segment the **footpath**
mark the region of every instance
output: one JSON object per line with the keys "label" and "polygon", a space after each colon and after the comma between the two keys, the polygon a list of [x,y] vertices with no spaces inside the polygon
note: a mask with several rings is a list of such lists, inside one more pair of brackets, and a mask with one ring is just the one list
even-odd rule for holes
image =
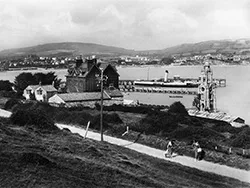
{"label": "footpath", "polygon": [[[182,165],[198,169],[204,171],[213,173],[228,177],[234,178],[244,182],[246,182],[250,183],[250,171],[243,170],[230,167],[227,166],[214,163],[205,161],[195,161],[194,158],[189,157],[185,156],[178,156],[178,155],[172,158],[165,158],[163,149],[161,150],[150,147],[140,144],[117,138],[105,135],[104,136],[104,141],[120,146],[128,148],[144,154],[145,154],[158,158],[162,159],[181,164]],[[77,133],[82,136],[84,137],[86,132],[85,129],[77,127],[72,125],[60,124],[55,124],[61,129],[65,128],[69,129],[72,133]],[[100,134],[92,131],[88,131],[87,136],[87,138],[90,138],[95,140],[100,141]],[[0,109],[0,116],[5,117],[10,117],[11,113],[11,112]]]}

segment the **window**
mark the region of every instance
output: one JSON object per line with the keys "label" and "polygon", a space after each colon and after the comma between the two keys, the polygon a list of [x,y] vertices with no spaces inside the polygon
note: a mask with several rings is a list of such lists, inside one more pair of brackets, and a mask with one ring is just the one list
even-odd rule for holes
{"label": "window", "polygon": [[26,90],[26,92],[29,96],[31,94],[31,90]]}
{"label": "window", "polygon": [[37,95],[42,95],[42,90],[40,89],[38,90],[37,91]]}

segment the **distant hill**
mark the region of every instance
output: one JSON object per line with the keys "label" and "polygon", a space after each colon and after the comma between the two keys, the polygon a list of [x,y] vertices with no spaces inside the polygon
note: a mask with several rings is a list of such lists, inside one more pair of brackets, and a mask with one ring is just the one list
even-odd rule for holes
{"label": "distant hill", "polygon": [[158,53],[167,55],[168,54],[188,54],[186,53],[194,54],[198,54],[217,53],[239,53],[250,52],[250,39],[239,39],[237,40],[213,40],[190,44],[183,44],[168,48],[158,51]]}
{"label": "distant hill", "polygon": [[1,51],[0,52],[0,56],[12,56],[25,55],[34,54],[42,56],[59,56],[66,55],[64,56],[73,55],[77,55],[98,54],[110,55],[125,54],[133,54],[134,52],[133,50],[129,50],[122,48],[110,46],[101,45],[97,44],[89,43],[66,42],[65,42],[61,43],[51,43],[34,46],[22,48],[9,49]]}
{"label": "distant hill", "polygon": [[152,50],[138,51],[111,46],[89,43],[66,42],[60,43],[51,43],[40,45],[22,48],[10,49],[0,51],[0,56],[14,56],[23,55],[36,54],[42,56],[53,56],[88,55],[90,54],[111,56],[120,55],[133,55],[137,54],[146,55],[156,55],[165,56],[172,55],[176,54],[187,55],[214,53],[250,53],[250,39],[238,39],[236,40],[215,40],[207,41],[196,43],[183,44],[167,48],[160,50]]}

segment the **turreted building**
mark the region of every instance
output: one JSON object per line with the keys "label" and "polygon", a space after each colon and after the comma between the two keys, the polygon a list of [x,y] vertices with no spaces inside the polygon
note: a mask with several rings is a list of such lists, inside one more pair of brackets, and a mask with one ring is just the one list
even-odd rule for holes
{"label": "turreted building", "polygon": [[214,82],[213,78],[213,74],[209,61],[205,62],[204,66],[201,72],[201,74],[199,78],[200,82],[200,84],[198,88],[199,102],[200,111],[204,111],[213,112],[216,110],[216,98],[215,89],[216,85]]}
{"label": "turreted building", "polygon": [[100,85],[98,82],[98,78],[101,74],[101,70],[103,70],[103,74],[107,77],[107,79],[104,83],[104,88],[113,87],[117,89],[118,89],[119,85],[118,86],[119,80],[119,75],[117,71],[111,64],[105,63],[97,63],[97,59],[88,59],[84,60],[81,58],[77,58],[75,64],[71,67],[68,69],[68,73],[66,76],[66,81],[67,91],[68,93],[83,92],[93,92],[100,91]]}

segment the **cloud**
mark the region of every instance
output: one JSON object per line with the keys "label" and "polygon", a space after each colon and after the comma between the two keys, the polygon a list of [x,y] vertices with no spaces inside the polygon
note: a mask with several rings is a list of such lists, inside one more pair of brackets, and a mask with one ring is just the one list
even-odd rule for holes
{"label": "cloud", "polygon": [[33,45],[43,43],[69,41],[90,42],[136,49],[157,49],[188,42],[197,42],[207,40],[216,39],[233,38],[237,37],[241,38],[250,37],[249,27],[250,19],[250,3],[246,0],[209,0],[119,0],[35,0],[0,0],[0,49]]}

